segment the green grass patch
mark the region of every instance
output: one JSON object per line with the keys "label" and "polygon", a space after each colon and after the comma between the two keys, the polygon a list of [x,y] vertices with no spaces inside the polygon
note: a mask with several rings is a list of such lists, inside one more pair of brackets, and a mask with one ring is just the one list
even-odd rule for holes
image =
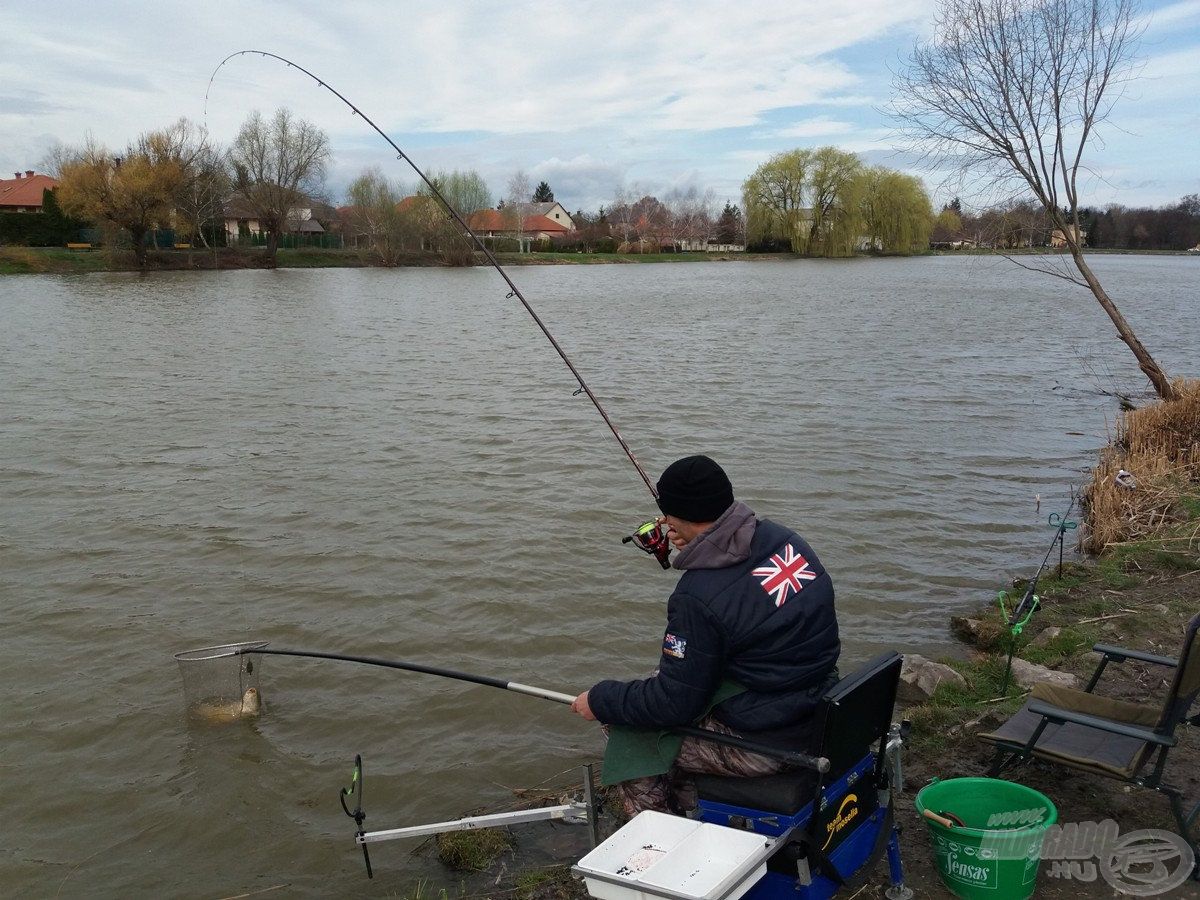
{"label": "green grass patch", "polygon": [[957,739],[957,732],[964,724],[989,712],[1005,716],[1012,714],[1021,705],[1023,690],[1014,683],[1009,685],[1007,694],[1002,693],[1006,658],[1001,654],[970,660],[941,660],[963,676],[966,685],[947,683],[940,686],[929,701],[919,706],[909,708],[905,714],[911,724],[909,744],[914,751],[925,753],[938,753]]}
{"label": "green grass patch", "polygon": [[370,261],[358,250],[349,250],[313,248],[281,248],[277,251],[276,262],[279,268],[314,268],[357,267],[369,265]]}
{"label": "green grass patch", "polygon": [[574,897],[587,895],[578,881],[572,877],[569,865],[561,865],[540,869],[528,870],[518,873],[513,880],[517,897],[521,900],[548,900],[552,898]]}
{"label": "green grass patch", "polygon": [[1091,648],[1099,639],[1099,632],[1089,626],[1063,627],[1057,636],[1037,646],[1027,644],[1018,651],[1018,655],[1029,662],[1054,667],[1089,652]]}
{"label": "green grass patch", "polygon": [[485,871],[503,854],[512,850],[515,846],[515,841],[507,830],[491,828],[493,829],[475,829],[439,834],[435,841],[439,857],[444,864],[453,869],[461,871]]}
{"label": "green grass patch", "polygon": [[96,251],[78,251],[61,248],[42,248],[9,247],[0,249],[0,274],[61,274],[84,273],[104,270],[109,267],[109,262],[103,253]]}
{"label": "green grass patch", "polygon": [[[1075,588],[1086,583],[1094,577],[1094,571],[1092,567],[1078,563],[1070,562],[1063,565],[1061,577],[1058,573],[1058,565],[1051,565],[1039,579],[1037,592],[1040,597],[1047,599],[1068,593]],[[1027,585],[1027,580],[1021,580],[1013,590],[1022,596]]]}
{"label": "green grass patch", "polygon": [[[451,894],[447,888],[436,888],[429,882],[423,879],[417,881],[411,890],[403,894],[387,893],[388,897],[397,897],[401,900],[450,900]],[[466,896],[464,889],[460,887],[453,896],[458,897]]]}

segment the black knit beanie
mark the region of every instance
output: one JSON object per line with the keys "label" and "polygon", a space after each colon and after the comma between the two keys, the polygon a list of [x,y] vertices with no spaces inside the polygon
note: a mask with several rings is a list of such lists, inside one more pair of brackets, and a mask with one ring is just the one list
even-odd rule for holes
{"label": "black knit beanie", "polygon": [[717,463],[707,456],[697,455],[681,459],[668,466],[657,483],[658,498],[657,503],[662,512],[690,522],[706,523],[714,521],[734,503],[732,486],[725,472]]}

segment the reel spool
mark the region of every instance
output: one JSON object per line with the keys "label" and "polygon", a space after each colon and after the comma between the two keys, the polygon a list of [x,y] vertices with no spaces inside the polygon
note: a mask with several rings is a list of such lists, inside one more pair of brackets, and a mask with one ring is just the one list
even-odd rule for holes
{"label": "reel spool", "polygon": [[639,549],[656,558],[663,569],[670,569],[669,559],[672,548],[666,533],[657,520],[650,520],[639,526],[634,533],[622,538],[622,543],[632,543]]}

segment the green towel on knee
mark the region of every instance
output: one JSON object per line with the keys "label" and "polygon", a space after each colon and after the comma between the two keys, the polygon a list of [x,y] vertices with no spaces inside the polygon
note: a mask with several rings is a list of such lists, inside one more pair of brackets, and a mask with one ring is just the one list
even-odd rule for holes
{"label": "green towel on knee", "polygon": [[[669,770],[679,753],[685,736],[662,730],[613,725],[609,727],[608,739],[603,760],[601,785],[609,786],[635,778],[662,775]],[[707,715],[712,708],[727,699],[746,690],[742,685],[727,679],[722,681],[702,716]]]}

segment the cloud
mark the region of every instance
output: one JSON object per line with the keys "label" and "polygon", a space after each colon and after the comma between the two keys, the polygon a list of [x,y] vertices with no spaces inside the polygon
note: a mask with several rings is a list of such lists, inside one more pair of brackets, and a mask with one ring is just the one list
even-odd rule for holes
{"label": "cloud", "polygon": [[826,116],[820,116],[801,121],[776,131],[775,136],[786,138],[808,138],[847,134],[855,130],[855,126],[851,123],[832,119]]}
{"label": "cloud", "polygon": [[[6,0],[0,11],[0,32],[21,35],[0,58],[0,117],[6,139],[0,149],[0,171],[28,166],[28,149],[46,137],[73,144],[89,133],[114,148],[182,116],[205,122],[217,141],[229,142],[250,110],[286,106],[331,134],[336,160],[331,187],[344,186],[368,164],[390,168],[394,155],[334,98],[294,69],[261,57],[238,56],[217,72],[206,108],[210,74],[221,59],[239,48],[258,48],[282,54],[329,80],[429,169],[473,168],[498,192],[517,167],[550,184],[573,208],[606,202],[619,184],[637,181],[659,192],[694,178],[736,198],[742,179],[768,156],[804,142],[834,143],[867,154],[890,146],[876,111],[890,90],[880,62],[904,48],[930,22],[931,0],[863,0],[853,5],[801,0],[764,9],[700,0],[653,3],[551,4],[524,0],[495,4],[413,0],[402,5],[350,0],[333,5],[293,4],[161,0],[149,16],[139,0],[48,7],[40,0]],[[1165,5],[1154,16],[1155,28],[1176,28],[1169,51],[1153,57],[1135,88],[1166,117],[1195,102],[1200,56],[1195,49],[1178,49],[1200,0]],[[1191,152],[1178,142],[1173,165],[1182,169]],[[398,165],[395,178],[415,180]]]}
{"label": "cloud", "polygon": [[613,198],[625,179],[624,168],[615,162],[600,160],[587,153],[567,160],[555,158],[547,159],[533,165],[529,171],[532,182],[546,181],[564,204],[575,198],[575,208],[585,205],[595,208]]}
{"label": "cloud", "polygon": [[1200,21],[1200,0],[1184,0],[1179,2],[1151,11],[1142,16],[1139,22],[1146,28],[1148,33],[1152,33],[1164,30],[1169,27],[1176,27],[1186,22]]}
{"label": "cloud", "polygon": [[7,117],[32,117],[43,116],[69,109],[70,107],[49,101],[44,93],[32,91],[20,91],[12,94],[0,94],[0,118]]}

